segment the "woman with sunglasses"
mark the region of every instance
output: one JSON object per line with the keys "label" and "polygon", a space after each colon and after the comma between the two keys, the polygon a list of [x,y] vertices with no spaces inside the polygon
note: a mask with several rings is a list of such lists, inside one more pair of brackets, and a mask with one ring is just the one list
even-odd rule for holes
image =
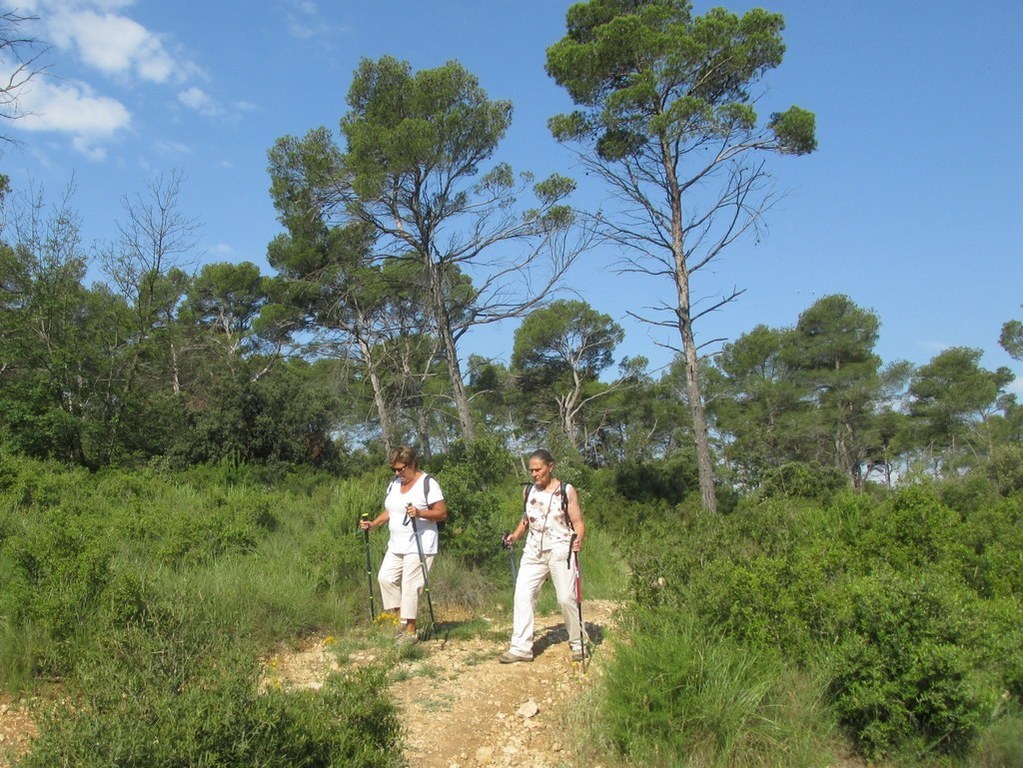
{"label": "woman with sunglasses", "polygon": [[[445,521],[448,513],[442,490],[436,480],[418,468],[417,457],[413,447],[403,445],[392,450],[388,458],[394,477],[386,492],[383,511],[373,520],[362,520],[359,527],[369,530],[388,523],[390,536],[378,575],[384,611],[397,614],[402,627],[397,637],[398,643],[417,643],[416,621],[419,599],[425,585],[423,566],[429,572],[438,550],[438,523]],[[424,558],[420,562],[420,547]]]}

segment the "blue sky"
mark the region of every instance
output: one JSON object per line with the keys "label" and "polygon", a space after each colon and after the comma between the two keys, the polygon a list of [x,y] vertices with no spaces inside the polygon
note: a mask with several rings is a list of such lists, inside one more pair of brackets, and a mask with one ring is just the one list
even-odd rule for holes
{"label": "blue sky", "polygon": [[[697,327],[698,338],[735,338],[760,323],[788,327],[819,297],[840,292],[879,315],[882,323],[878,352],[887,363],[902,358],[921,365],[947,346],[981,347],[987,368],[1008,365],[1023,379],[1023,369],[996,344],[1002,322],[1023,316],[1023,154],[1017,145],[1023,128],[1023,5],[1013,0],[951,2],[778,0],[761,5],[786,17],[786,59],[764,82],[763,113],[796,104],[816,113],[820,150],[808,157],[779,159],[770,166],[783,199],[769,213],[767,238],[735,244],[709,278],[694,283],[694,295],[709,298],[737,286],[747,293]],[[55,200],[74,177],[86,248],[113,241],[123,195],[138,196],[160,175],[182,173],[181,213],[200,222],[200,241],[191,262],[251,260],[266,269],[265,246],[280,230],[268,194],[266,152],[278,137],[338,124],[353,71],[362,57],[397,56],[421,70],[455,58],[477,75],[489,96],[514,102],[514,123],[497,156],[519,170],[576,175],[572,155],[548,137],[546,118],[571,107],[566,95],[543,73],[544,49],[564,34],[563,0],[380,0],[360,3],[299,0],[174,0],[26,0],[13,8],[40,19],[32,31],[52,44],[47,77],[34,79],[21,101],[34,114],[0,127],[21,146],[5,146],[0,165],[18,191],[33,185]],[[623,325],[627,334],[618,356],[646,355],[653,370],[671,360],[661,342],[678,343],[625,315],[667,293],[668,286],[614,273],[610,253],[588,255],[564,281],[585,300]],[[465,350],[508,359],[514,324],[467,336]],[[732,1],[723,5],[739,13],[758,4]],[[601,192],[583,187],[581,196],[595,201]],[[698,14],[716,4],[696,2]]]}

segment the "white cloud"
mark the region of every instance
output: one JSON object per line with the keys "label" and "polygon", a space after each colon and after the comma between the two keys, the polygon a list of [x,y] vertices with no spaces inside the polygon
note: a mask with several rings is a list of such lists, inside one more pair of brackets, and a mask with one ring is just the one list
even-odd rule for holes
{"label": "white cloud", "polygon": [[292,0],[291,5],[295,12],[288,12],[288,27],[290,35],[298,39],[308,39],[329,34],[331,28],[319,19],[319,9],[317,4],[311,0]]}
{"label": "white cloud", "polygon": [[23,0],[19,11],[37,16],[43,31],[40,36],[58,49],[74,53],[87,65],[109,76],[137,79],[155,83],[181,82],[201,72],[196,65],[167,47],[165,37],[148,29],[122,12],[133,4],[133,0]]}
{"label": "white cloud", "polygon": [[108,75],[123,76],[133,75],[145,81],[163,83],[173,80],[179,81],[185,78],[190,65],[179,64],[167,51],[161,39],[141,25],[128,17],[86,9],[52,16],[46,20],[51,42],[59,48],[75,50],[86,64]]}
{"label": "white cloud", "polygon": [[155,145],[160,153],[167,155],[178,155],[191,154],[193,150],[191,147],[181,142],[166,140],[156,140]]}
{"label": "white cloud", "polygon": [[178,100],[187,107],[205,116],[213,116],[221,113],[222,111],[219,105],[204,91],[197,87],[193,86],[178,94]]}
{"label": "white cloud", "polygon": [[19,128],[32,131],[50,131],[70,134],[79,139],[91,141],[110,138],[130,125],[131,115],[125,106],[115,99],[96,95],[88,85],[83,83],[53,81],[37,77],[20,95],[21,105],[27,114],[16,123]]}
{"label": "white cloud", "polygon": [[77,136],[72,139],[72,145],[76,151],[84,155],[91,160],[98,162],[106,159],[107,153],[106,149],[101,146],[96,146],[88,137]]}

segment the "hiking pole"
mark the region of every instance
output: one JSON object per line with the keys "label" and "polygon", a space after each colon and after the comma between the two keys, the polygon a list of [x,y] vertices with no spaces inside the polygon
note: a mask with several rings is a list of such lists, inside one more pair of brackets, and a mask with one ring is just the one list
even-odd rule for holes
{"label": "hiking pole", "polygon": [[[376,616],[374,597],[374,593],[372,572],[371,553],[369,534],[369,528],[362,529],[365,547],[366,570],[369,592],[369,603],[371,618],[371,622],[375,620]],[[369,517],[368,513],[362,513],[360,517],[360,521],[367,521]]]}
{"label": "hiking pole", "polygon": [[581,670],[584,674],[586,670],[586,654],[585,627],[583,618],[582,605],[581,568],[580,564],[578,552],[573,552],[572,546],[578,535],[573,532],[570,542],[568,561],[568,567],[571,568],[571,563],[572,555],[575,554],[575,583],[578,612],[579,628],[580,638]]}
{"label": "hiking pole", "polygon": [[515,563],[515,559],[514,544],[509,540],[510,532],[506,531],[502,540],[502,547],[508,550],[510,564],[513,584],[515,584],[517,580],[517,573]]}
{"label": "hiking pole", "polygon": [[[428,571],[415,516],[409,516],[412,525],[414,537],[415,538],[424,581],[424,590],[430,616],[430,627],[424,639],[427,639],[432,636],[435,630],[435,620],[429,588]],[[406,507],[413,507],[411,503]]]}

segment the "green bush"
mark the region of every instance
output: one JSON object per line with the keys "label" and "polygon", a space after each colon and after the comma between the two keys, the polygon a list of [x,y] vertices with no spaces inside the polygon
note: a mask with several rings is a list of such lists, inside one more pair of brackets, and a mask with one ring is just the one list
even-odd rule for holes
{"label": "green bush", "polygon": [[614,644],[614,652],[602,680],[598,698],[600,710],[592,737],[631,765],[677,766],[683,754],[688,765],[779,766],[779,755],[784,755],[784,765],[792,767],[819,765],[828,730],[827,717],[821,712],[815,686],[797,682],[773,654],[750,652],[748,648],[670,611],[640,612],[632,620],[625,635]]}
{"label": "green bush", "polygon": [[110,565],[116,544],[109,535],[101,515],[86,494],[27,516],[21,531],[4,542],[2,551],[4,563],[0,570],[5,583],[0,596],[0,614],[14,624],[31,623],[43,629],[57,642],[67,642],[80,630],[82,619],[90,614],[110,578]]}
{"label": "green bush", "polygon": [[[385,676],[382,670],[365,670],[332,679],[317,695],[273,690],[258,694],[259,656],[267,641],[224,609],[220,595],[196,590],[195,580],[182,581],[166,570],[157,580],[125,571],[112,583],[105,606],[93,616],[94,631],[81,644],[79,658],[65,682],[71,705],[47,718],[23,765],[129,766],[238,765],[282,766],[396,766],[399,725],[393,708],[384,694]],[[266,608],[250,599],[247,612],[258,615]]]}
{"label": "green bush", "polygon": [[695,455],[691,452],[679,452],[664,460],[648,462],[635,462],[618,465],[614,474],[614,489],[617,494],[630,501],[647,503],[657,500],[662,500],[673,506],[682,502],[694,489],[698,489],[698,474]]}
{"label": "green bush", "polygon": [[986,475],[992,482],[999,493],[1005,497],[1023,490],[1023,445],[1015,444],[1009,444],[995,447],[983,468]]}
{"label": "green bush", "polygon": [[506,511],[515,500],[497,490],[507,476],[512,460],[509,452],[494,439],[481,439],[467,445],[460,443],[453,447],[435,474],[442,487],[449,514],[441,534],[441,547],[445,556],[456,557],[467,565],[496,567],[496,563],[504,554],[500,544],[503,533],[508,526],[508,519],[517,520],[517,515],[510,515]]}
{"label": "green bush", "polygon": [[920,742],[941,753],[965,753],[978,735],[990,703],[973,685],[971,653],[961,645],[976,617],[971,595],[946,580],[929,576],[905,576],[890,572],[856,581],[849,586],[848,620],[839,647],[833,652],[835,666],[831,692],[838,717],[867,755],[876,759],[907,743]]}
{"label": "green bush", "polygon": [[757,495],[761,499],[778,497],[810,499],[825,504],[840,491],[848,487],[849,479],[836,468],[811,462],[791,462],[764,473]]}
{"label": "green bush", "polygon": [[969,511],[959,533],[959,538],[968,551],[964,565],[964,575],[970,585],[982,596],[993,598],[1015,596],[1023,598],[1023,569],[1020,565],[1023,548],[1023,496],[1017,495],[1008,499],[999,499],[995,502]]}
{"label": "green bush", "polygon": [[958,513],[940,501],[933,489],[921,486],[912,486],[898,491],[863,522],[859,535],[860,539],[858,547],[864,570],[874,569],[881,561],[898,571],[939,570],[958,574],[969,553],[962,541],[962,519]]}

